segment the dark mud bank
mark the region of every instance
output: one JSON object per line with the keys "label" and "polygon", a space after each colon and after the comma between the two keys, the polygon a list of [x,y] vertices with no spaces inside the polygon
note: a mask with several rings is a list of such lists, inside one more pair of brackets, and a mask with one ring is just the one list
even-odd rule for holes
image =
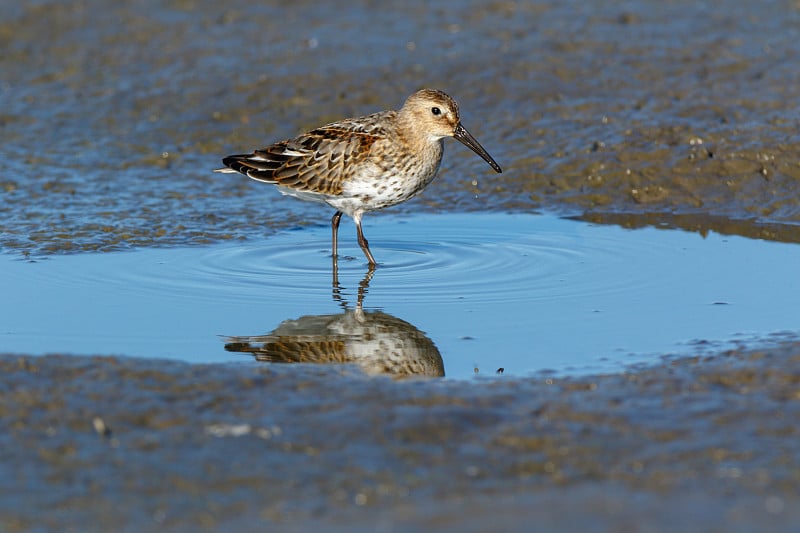
{"label": "dark mud bank", "polygon": [[260,365],[198,365],[127,358],[58,356],[34,357],[7,355],[0,358],[4,378],[0,396],[3,459],[0,469],[5,496],[0,503],[1,529],[16,532],[31,528],[132,531],[157,527],[172,530],[277,527],[282,530],[302,530],[316,523],[327,528],[394,531],[422,526],[444,531],[521,530],[531,523],[596,531],[643,530],[789,530],[800,518],[800,438],[800,343],[790,342],[760,351],[730,351],[716,356],[680,359],[619,374],[574,378],[487,379],[468,382],[432,380],[402,382],[366,377],[349,368]]}

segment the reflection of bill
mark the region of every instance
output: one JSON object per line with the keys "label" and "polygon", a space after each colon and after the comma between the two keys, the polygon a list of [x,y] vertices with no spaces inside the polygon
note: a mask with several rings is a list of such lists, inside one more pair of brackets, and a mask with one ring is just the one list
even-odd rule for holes
{"label": "reflection of bill", "polygon": [[365,311],[356,309],[333,315],[306,316],[293,320],[286,320],[271,333],[263,336],[237,337],[227,337],[225,347],[227,351],[251,353],[258,361],[288,363],[333,363],[356,364],[367,374],[386,374],[398,377],[417,375],[430,376],[444,376],[444,370],[442,358],[434,343],[412,324],[380,311]]}
{"label": "reflection of bill", "polygon": [[350,309],[342,296],[342,290],[338,282],[338,268],[334,257],[333,270],[333,297],[344,309],[343,313],[327,315],[312,315],[284,321],[272,333],[256,336],[232,336],[226,338],[225,349],[232,352],[250,353],[259,361],[281,363],[354,364],[370,375],[385,374],[399,378],[417,375],[436,377],[444,376],[444,367],[441,355],[431,339],[413,325],[382,311],[366,311],[361,307],[375,268],[370,268],[358,288],[358,303],[355,309]]}

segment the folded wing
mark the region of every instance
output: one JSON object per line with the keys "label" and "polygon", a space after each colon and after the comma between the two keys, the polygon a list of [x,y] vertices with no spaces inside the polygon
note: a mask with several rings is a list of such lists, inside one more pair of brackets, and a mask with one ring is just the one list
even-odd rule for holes
{"label": "folded wing", "polygon": [[232,155],[224,158],[223,163],[226,167],[221,172],[238,172],[258,181],[275,184],[292,189],[337,196],[342,193],[343,181],[347,172],[357,171],[360,163],[367,158],[374,143],[387,135],[378,125],[381,118],[380,113],[357,119],[346,120],[321,127],[290,140],[281,141],[249,154]]}

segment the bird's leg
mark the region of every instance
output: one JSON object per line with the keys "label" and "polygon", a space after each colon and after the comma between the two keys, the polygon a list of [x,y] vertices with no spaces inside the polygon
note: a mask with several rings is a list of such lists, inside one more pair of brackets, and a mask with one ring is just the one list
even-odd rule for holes
{"label": "bird's leg", "polygon": [[332,231],[332,254],[335,262],[338,255],[338,231],[340,220],[343,214],[341,211],[337,211],[333,216],[331,221]]}
{"label": "bird's leg", "polygon": [[377,264],[369,248],[367,239],[364,237],[361,225],[361,216],[353,216],[356,223],[358,242],[369,262],[371,268],[374,268]]}
{"label": "bird's leg", "polygon": [[335,291],[340,291],[339,285],[338,272],[338,259],[336,255],[332,255],[332,285]]}

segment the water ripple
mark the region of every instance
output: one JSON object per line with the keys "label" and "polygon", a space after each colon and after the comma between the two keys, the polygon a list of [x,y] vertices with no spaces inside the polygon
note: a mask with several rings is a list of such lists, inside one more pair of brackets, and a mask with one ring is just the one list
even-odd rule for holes
{"label": "water ripple", "polygon": [[[670,283],[670,279],[652,277],[646,268],[636,268],[637,259],[645,252],[649,263],[668,256],[676,251],[660,239],[643,250],[641,240],[626,238],[624,232],[598,231],[589,225],[547,217],[516,215],[489,216],[451,215],[420,217],[391,224],[377,223],[369,229],[372,248],[380,264],[371,285],[371,292],[379,294],[381,307],[402,298],[434,302],[464,299],[480,303],[554,299],[580,295],[587,296],[643,289],[651,285]],[[263,241],[248,241],[214,247],[105,254],[105,261],[91,261],[62,279],[54,278],[51,271],[45,283],[76,287],[99,279],[137,291],[165,293],[195,299],[235,298],[263,300],[265,295],[274,298],[312,298],[331,294],[331,267],[329,229],[321,227],[288,232]],[[352,226],[343,225],[340,237],[339,279],[344,287],[356,287],[367,270],[365,260],[350,231]]]}
{"label": "water ripple", "polygon": [[[666,283],[671,280],[649,276],[646,269],[635,269],[637,256],[643,252],[640,242],[625,238],[624,233],[595,231],[588,225],[544,217],[523,216],[478,217],[466,216],[421,217],[411,222],[375,226],[370,233],[373,251],[380,264],[372,284],[372,291],[379,293],[381,306],[397,299],[413,298],[422,301],[443,301],[457,299],[486,302],[557,298],[579,295],[589,296],[644,288],[655,283]],[[287,233],[262,243],[250,242],[234,247],[209,249],[192,264],[171,271],[177,279],[170,279],[170,285],[179,286],[182,280],[192,280],[192,284],[208,284],[207,291],[223,283],[227,291],[239,289],[244,295],[251,287],[286,296],[323,292],[329,288],[331,265],[327,227]],[[339,265],[340,279],[345,287],[354,287],[366,271],[366,263],[360,250],[351,243],[341,242]],[[674,252],[669,246],[655,243],[647,248],[648,262]],[[348,233],[343,229],[340,241],[347,241]]]}

